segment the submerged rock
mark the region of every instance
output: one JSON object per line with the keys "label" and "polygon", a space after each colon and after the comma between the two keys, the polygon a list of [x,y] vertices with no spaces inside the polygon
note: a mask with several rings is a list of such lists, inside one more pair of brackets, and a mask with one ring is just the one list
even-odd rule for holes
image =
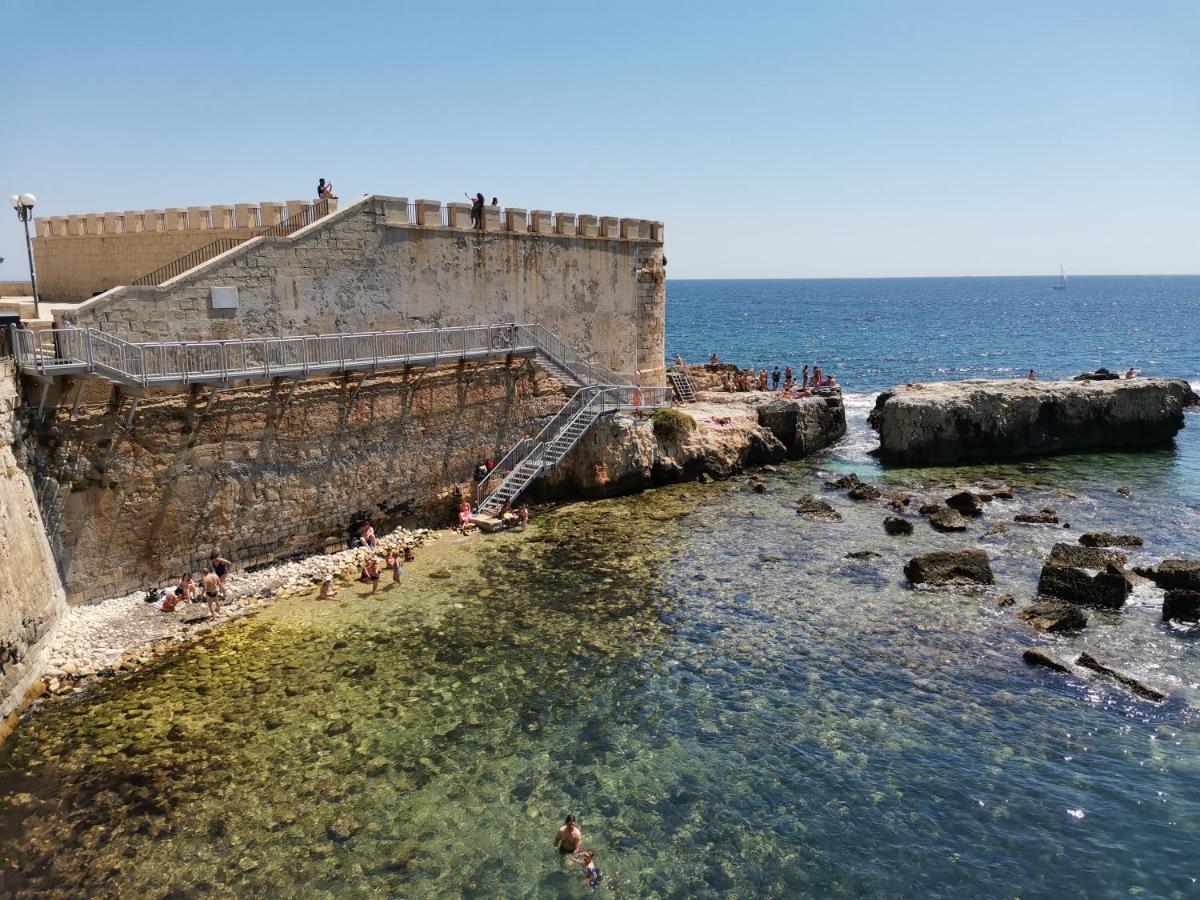
{"label": "submerged rock", "polygon": [[1200,401],[1186,380],[1143,378],[1134,380],[1100,381],[970,381],[904,385],[880,394],[867,421],[880,435],[879,455],[885,462],[924,465],[1021,458],[1072,452],[1153,447],[1169,442],[1184,425],[1184,408]]}
{"label": "submerged rock", "polygon": [[1042,569],[1037,589],[1039,594],[1071,602],[1103,608],[1118,609],[1123,606],[1133,587],[1126,572],[1117,566],[1110,565],[1093,576],[1081,568],[1048,563]]}
{"label": "submerged rock", "polygon": [[851,487],[847,493],[847,497],[856,501],[873,500],[881,498],[881,492],[871,484],[860,482]]}
{"label": "submerged rock", "polygon": [[1156,702],[1160,702],[1166,699],[1166,694],[1142,682],[1134,677],[1111,668],[1084,651],[1075,662],[1080,666],[1091,670],[1110,678],[1128,688],[1139,697]]}
{"label": "submerged rock", "polygon": [[1110,565],[1121,566],[1126,565],[1126,557],[1121,553],[1117,551],[1065,543],[1055,543],[1052,548],[1048,562],[1052,564],[1100,570]]}
{"label": "submerged rock", "polygon": [[991,584],[995,582],[986,552],[979,549],[967,548],[958,550],[943,550],[920,555],[909,560],[903,570],[907,579],[914,584],[927,583],[931,584],[964,583]]}
{"label": "submerged rock", "polygon": [[859,551],[852,551],[845,554],[845,558],[861,561],[872,559],[882,558],[880,553],[869,550],[861,550]]}
{"label": "submerged rock", "polygon": [[913,524],[909,521],[900,517],[894,516],[888,516],[883,521],[883,526],[886,533],[893,536],[911,535],[914,529]]}
{"label": "submerged rock", "polygon": [[1200,560],[1178,559],[1168,559],[1156,566],[1135,568],[1135,573],[1151,579],[1159,588],[1190,591],[1200,591]]}
{"label": "submerged rock", "polygon": [[930,525],[936,530],[944,532],[966,531],[969,525],[969,520],[956,510],[946,507],[938,507],[929,517]]}
{"label": "submerged rock", "polygon": [[1027,663],[1044,667],[1059,673],[1070,674],[1073,670],[1070,664],[1065,662],[1052,654],[1049,650],[1032,646],[1023,652],[1022,658]]}
{"label": "submerged rock", "polygon": [[970,491],[963,490],[947,498],[945,502],[947,506],[965,515],[973,517],[981,516],[984,511],[984,501],[983,497]]}
{"label": "submerged rock", "polygon": [[1080,535],[1078,540],[1080,544],[1090,547],[1110,547],[1114,546],[1133,547],[1143,546],[1144,541],[1140,536],[1129,534],[1115,534],[1107,532],[1088,532]]}
{"label": "submerged rock", "polygon": [[829,503],[810,494],[802,494],[797,499],[797,513],[817,519],[832,521],[839,521],[843,518]]}
{"label": "submerged rock", "polygon": [[1182,590],[1167,590],[1164,595],[1164,599],[1162,607],[1162,621],[1175,620],[1190,622],[1200,621],[1200,591]]}
{"label": "submerged rock", "polygon": [[1019,513],[1014,516],[1014,521],[1018,523],[1029,524],[1058,524],[1059,520],[1056,510],[1051,507],[1045,507],[1038,513]]}
{"label": "submerged rock", "polygon": [[1034,603],[1017,613],[1017,617],[1039,630],[1054,633],[1079,631],[1087,625],[1087,616],[1078,606],[1060,601],[1042,601]]}

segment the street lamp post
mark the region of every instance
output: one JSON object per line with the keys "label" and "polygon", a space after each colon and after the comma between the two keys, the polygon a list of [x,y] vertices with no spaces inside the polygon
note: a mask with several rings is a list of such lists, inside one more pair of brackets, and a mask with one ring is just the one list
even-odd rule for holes
{"label": "street lamp post", "polygon": [[37,199],[32,193],[24,193],[19,195],[12,195],[10,201],[20,220],[24,225],[31,282],[34,304],[35,319],[40,319],[40,312],[29,227],[29,221]]}

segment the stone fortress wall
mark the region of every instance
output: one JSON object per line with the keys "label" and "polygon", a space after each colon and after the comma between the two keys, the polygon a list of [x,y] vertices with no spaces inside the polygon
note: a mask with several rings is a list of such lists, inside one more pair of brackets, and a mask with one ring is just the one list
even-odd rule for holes
{"label": "stone fortress wall", "polygon": [[350,521],[365,515],[380,529],[404,522],[436,526],[451,521],[457,508],[456,486],[471,491],[473,468],[484,458],[500,459],[518,439],[534,434],[566,402],[567,389],[525,357],[493,362],[457,364],[371,375],[359,385],[359,376],[313,378],[291,393],[287,386],[255,385],[222,389],[209,402],[211,391],[155,392],[139,400],[135,416],[112,404],[102,383],[90,383],[73,417],[65,406],[37,427],[37,440],[29,445],[32,467],[59,487],[58,531],[54,536],[68,601],[76,604],[165,583],[185,571],[200,573],[214,547],[243,567],[264,564],[289,555],[345,548]]}
{"label": "stone fortress wall", "polygon": [[0,363],[0,717],[11,714],[39,676],[47,660],[55,628],[66,607],[63,589],[41,517],[29,474],[20,466],[14,452],[20,427],[14,415],[18,402],[17,376],[10,360]]}
{"label": "stone fortress wall", "polygon": [[[665,276],[661,222],[486,207],[483,231],[470,228],[469,205],[369,195],[286,237],[257,236],[181,276],[157,287],[117,287],[61,314],[64,322],[95,328],[135,341],[218,339],[474,325],[513,321],[543,324],[614,371],[644,384],[664,384]],[[213,287],[237,288],[237,309],[213,308]]]}
{"label": "stone fortress wall", "polygon": [[[53,302],[82,301],[120,284],[127,284],[222,237],[242,241],[311,207],[312,201],[289,201],[100,213],[36,218],[33,243],[40,299]],[[328,203],[336,210],[336,199]]]}

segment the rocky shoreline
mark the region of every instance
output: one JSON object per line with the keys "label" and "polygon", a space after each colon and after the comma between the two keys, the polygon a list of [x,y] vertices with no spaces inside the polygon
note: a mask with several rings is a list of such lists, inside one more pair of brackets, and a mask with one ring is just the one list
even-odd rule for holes
{"label": "rocky shoreline", "polygon": [[29,701],[45,694],[66,695],[86,688],[95,677],[106,677],[142,668],[191,644],[225,624],[250,615],[281,598],[315,592],[326,574],[340,580],[353,575],[369,556],[421,546],[436,534],[426,529],[399,529],[381,537],[375,550],[360,548],[282,562],[250,572],[233,572],[227,578],[227,597],[218,616],[211,616],[203,601],[180,605],[174,612],[164,613],[145,601],[145,593],[141,591],[96,603],[68,608],[57,631],[49,652],[49,663]]}

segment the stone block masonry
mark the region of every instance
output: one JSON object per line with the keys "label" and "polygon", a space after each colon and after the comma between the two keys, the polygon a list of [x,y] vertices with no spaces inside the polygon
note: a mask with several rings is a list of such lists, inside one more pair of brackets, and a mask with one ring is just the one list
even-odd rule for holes
{"label": "stone block masonry", "polygon": [[35,683],[45,665],[54,631],[65,608],[63,591],[29,476],[18,465],[13,449],[19,427],[13,415],[18,401],[16,377],[10,361],[0,362],[0,717],[7,716],[15,710],[25,694]]}
{"label": "stone block masonry", "polygon": [[[644,384],[664,385],[665,282],[662,223],[620,218],[618,234],[607,217],[592,228],[593,217],[564,213],[518,212],[486,219],[484,231],[472,230],[466,217],[430,201],[368,196],[287,237],[257,237],[160,287],[114,288],[61,316],[67,323],[101,329],[131,341],[189,340],[478,325],[503,321],[540,322],[614,371]],[[238,309],[213,309],[213,287],[237,287]]]}
{"label": "stone block masonry", "polygon": [[36,236],[33,241],[40,297],[44,301],[64,302],[81,301],[120,285],[129,283],[220,238],[245,241],[295,210],[312,206],[307,200],[161,210],[146,210],[38,218],[34,220]]}
{"label": "stone block masonry", "polygon": [[568,397],[562,385],[524,358],[505,362],[473,363],[370,376],[359,386],[359,375],[302,382],[292,394],[290,383],[222,390],[208,409],[208,388],[142,398],[127,429],[124,412],[109,405],[99,382],[90,387],[73,422],[65,408],[28,441],[29,465],[63,487],[60,563],[69,601],[75,603],[122,594],[200,570],[214,546],[242,566],[262,564],[287,556],[345,546],[351,519],[366,514],[380,528],[410,521],[428,525],[452,520],[457,483],[472,487],[472,470],[483,458],[500,458],[519,438],[536,433]]}

